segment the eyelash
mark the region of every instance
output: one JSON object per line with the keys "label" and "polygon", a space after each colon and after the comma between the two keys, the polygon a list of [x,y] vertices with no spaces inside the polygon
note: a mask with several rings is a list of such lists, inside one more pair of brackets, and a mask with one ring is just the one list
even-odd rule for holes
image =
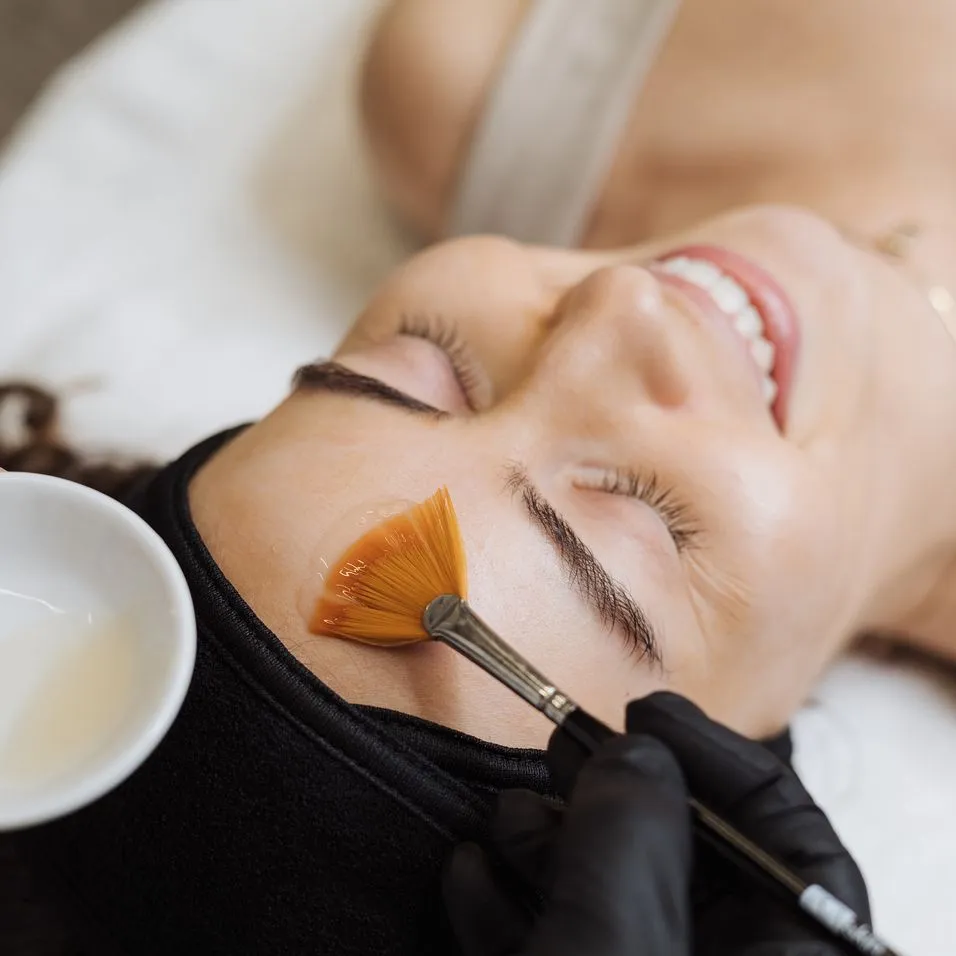
{"label": "eyelash", "polygon": [[401,316],[397,334],[419,338],[431,343],[444,352],[450,364],[456,379],[469,406],[475,410],[474,398],[479,386],[480,378],[477,372],[476,363],[468,345],[462,337],[457,325],[440,315],[417,313],[406,313]]}
{"label": "eyelash", "polygon": [[657,512],[665,524],[679,553],[694,546],[701,531],[689,507],[680,500],[672,487],[664,485],[655,472],[639,473],[629,469],[618,468],[606,473],[599,483],[597,488],[604,492],[640,500]]}

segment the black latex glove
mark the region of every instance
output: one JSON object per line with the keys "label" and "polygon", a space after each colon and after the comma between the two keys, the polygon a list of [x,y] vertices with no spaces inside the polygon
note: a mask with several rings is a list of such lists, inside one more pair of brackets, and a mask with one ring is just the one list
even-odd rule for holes
{"label": "black latex glove", "polygon": [[[810,882],[820,883],[869,921],[869,908],[862,876],[825,817],[790,770],[765,748],[712,722],[690,702],[671,694],[656,694],[627,707],[627,735],[607,743],[580,770],[566,810],[526,790],[502,793],[492,827],[493,856],[471,843],[457,848],[446,872],[444,891],[450,918],[465,956],[680,956],[691,953],[712,956],[835,956],[844,950],[751,883],[699,842],[691,852],[690,815],[686,808],[687,789]],[[582,754],[558,731],[549,745],[549,759],[558,781],[571,779]]]}

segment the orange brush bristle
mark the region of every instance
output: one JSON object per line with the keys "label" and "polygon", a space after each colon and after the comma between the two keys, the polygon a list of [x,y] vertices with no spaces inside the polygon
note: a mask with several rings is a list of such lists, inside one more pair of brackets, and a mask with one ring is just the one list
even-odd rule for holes
{"label": "orange brush bristle", "polygon": [[312,633],[384,646],[394,646],[430,639],[421,622],[422,612],[431,600],[442,593],[466,597],[467,582],[465,553],[458,521],[447,487],[442,487],[428,499],[376,526],[358,540],[329,572],[324,591],[317,603],[308,626]]}

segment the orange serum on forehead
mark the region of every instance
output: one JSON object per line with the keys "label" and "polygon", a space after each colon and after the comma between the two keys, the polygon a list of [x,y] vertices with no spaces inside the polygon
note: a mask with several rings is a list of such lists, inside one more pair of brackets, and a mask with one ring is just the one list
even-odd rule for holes
{"label": "orange serum on forehead", "polygon": [[[447,488],[442,488],[422,503],[392,501],[363,509],[357,523],[354,513],[348,520],[348,526],[360,535],[333,560],[320,559],[321,569],[304,597],[308,629],[315,634],[350,639],[369,644],[395,646],[429,639],[421,623],[421,614],[427,601],[446,590],[466,598],[466,565],[459,525]],[[327,543],[331,553],[335,537],[341,538],[344,527],[336,525]],[[423,590],[441,587],[432,594],[423,595]]]}

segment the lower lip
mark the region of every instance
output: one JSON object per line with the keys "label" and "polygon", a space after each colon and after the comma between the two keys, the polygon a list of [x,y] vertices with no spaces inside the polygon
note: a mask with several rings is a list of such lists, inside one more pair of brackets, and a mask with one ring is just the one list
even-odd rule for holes
{"label": "lower lip", "polygon": [[[795,311],[781,286],[768,272],[746,257],[721,247],[706,245],[692,245],[673,250],[658,258],[658,262],[682,256],[709,262],[738,283],[746,292],[752,304],[763,320],[765,338],[774,346],[775,360],[772,376],[779,391],[771,409],[778,426],[782,432],[786,424],[795,369],[800,343],[800,330]],[[706,291],[691,283],[683,282],[681,288],[692,286],[725,316],[727,316]],[[735,334],[746,344],[745,338],[734,330]],[[748,350],[748,357],[756,369],[750,354]]]}

